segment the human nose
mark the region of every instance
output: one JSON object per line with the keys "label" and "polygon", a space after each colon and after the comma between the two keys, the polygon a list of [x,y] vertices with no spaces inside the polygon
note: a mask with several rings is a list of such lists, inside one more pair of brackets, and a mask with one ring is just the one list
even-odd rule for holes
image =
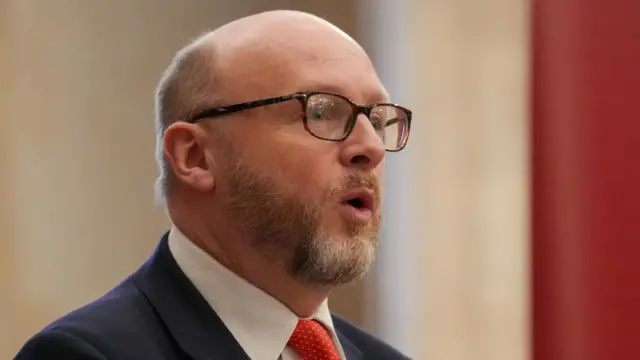
{"label": "human nose", "polygon": [[371,170],[376,168],[383,160],[385,153],[384,145],[380,137],[369,120],[365,115],[360,114],[356,119],[353,129],[345,141],[343,150],[341,154],[341,162],[348,167],[355,167],[361,170]]}

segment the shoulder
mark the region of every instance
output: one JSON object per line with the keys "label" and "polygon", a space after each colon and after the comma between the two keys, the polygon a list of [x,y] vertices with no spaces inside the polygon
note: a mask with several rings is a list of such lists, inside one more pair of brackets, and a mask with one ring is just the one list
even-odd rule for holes
{"label": "shoulder", "polygon": [[406,360],[410,359],[380,339],[367,332],[348,320],[336,314],[332,314],[333,321],[337,332],[359,349],[365,355],[364,357],[375,355],[375,358],[394,360]]}
{"label": "shoulder", "polygon": [[101,353],[86,340],[78,336],[57,328],[50,328],[37,334],[29,340],[15,357],[16,360],[43,360],[50,359],[87,360],[99,360],[106,359]]}
{"label": "shoulder", "polygon": [[138,355],[144,357],[146,351],[157,352],[158,338],[162,339],[163,333],[162,328],[154,314],[153,310],[137,287],[131,282],[125,282],[101,298],[65,315],[47,326],[28,340],[17,355],[16,360],[75,359],[104,359],[116,357],[134,358]]}

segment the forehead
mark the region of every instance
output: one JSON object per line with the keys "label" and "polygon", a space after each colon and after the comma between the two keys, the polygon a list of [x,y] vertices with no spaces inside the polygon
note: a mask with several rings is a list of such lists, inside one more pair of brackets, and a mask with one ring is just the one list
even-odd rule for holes
{"label": "forehead", "polygon": [[303,28],[294,31],[271,33],[256,37],[249,42],[252,46],[245,46],[227,59],[227,66],[223,70],[231,91],[235,94],[234,98],[247,101],[253,99],[277,96],[300,91],[324,91],[338,93],[348,97],[356,102],[363,103],[385,101],[388,97],[369,58],[363,49],[344,33],[329,29]]}

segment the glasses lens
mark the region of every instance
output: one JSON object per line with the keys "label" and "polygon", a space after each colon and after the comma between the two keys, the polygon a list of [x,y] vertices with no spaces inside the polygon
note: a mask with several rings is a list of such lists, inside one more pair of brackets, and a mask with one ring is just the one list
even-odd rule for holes
{"label": "glasses lens", "polygon": [[408,134],[408,113],[401,108],[391,105],[381,105],[373,108],[370,116],[370,120],[383,141],[386,150],[396,151],[404,147]]}
{"label": "glasses lens", "polygon": [[327,94],[315,94],[308,97],[306,113],[308,130],[316,136],[322,138],[332,140],[338,140],[343,138],[347,130],[349,120],[353,113],[352,105],[346,100],[338,96]]}

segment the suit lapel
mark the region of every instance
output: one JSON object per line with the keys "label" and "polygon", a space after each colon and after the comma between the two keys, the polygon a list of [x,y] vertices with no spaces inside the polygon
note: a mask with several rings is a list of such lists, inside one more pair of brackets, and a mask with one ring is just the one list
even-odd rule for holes
{"label": "suit lapel", "polygon": [[347,360],[359,360],[363,359],[363,355],[361,351],[345,336],[337,329],[336,330],[337,335],[344,352]]}
{"label": "suit lapel", "polygon": [[163,237],[154,254],[140,270],[134,276],[136,284],[144,294],[180,347],[195,360],[220,360],[224,359],[241,360],[249,360],[249,358],[221,320],[180,269],[169,250],[167,233]]}

